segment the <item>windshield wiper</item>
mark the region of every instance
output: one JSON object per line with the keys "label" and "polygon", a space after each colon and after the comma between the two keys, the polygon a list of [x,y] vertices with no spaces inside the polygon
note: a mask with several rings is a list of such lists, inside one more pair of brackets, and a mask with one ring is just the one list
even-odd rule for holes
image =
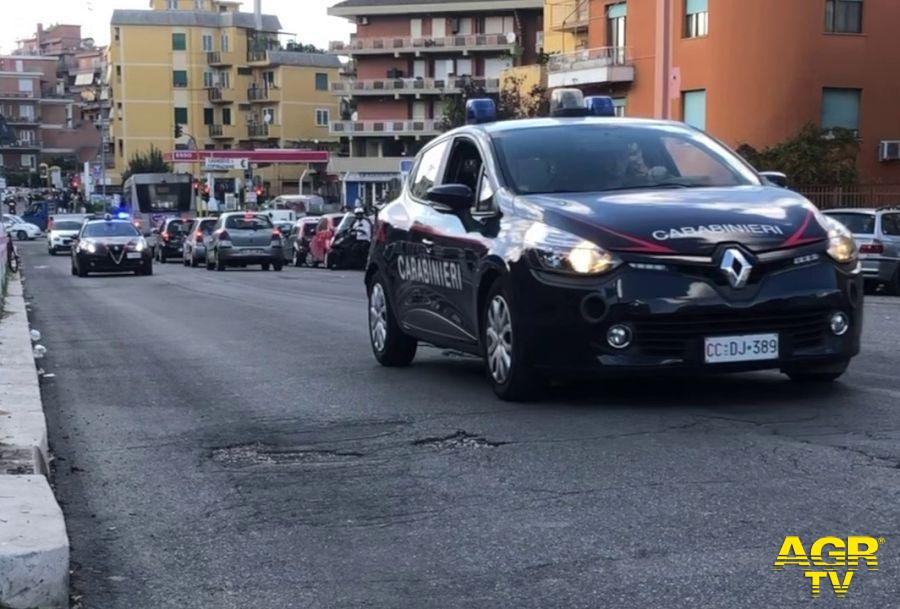
{"label": "windshield wiper", "polygon": [[690,185],[678,182],[662,182],[654,184],[632,185],[608,189],[607,192],[644,189],[678,189],[697,188],[697,185]]}

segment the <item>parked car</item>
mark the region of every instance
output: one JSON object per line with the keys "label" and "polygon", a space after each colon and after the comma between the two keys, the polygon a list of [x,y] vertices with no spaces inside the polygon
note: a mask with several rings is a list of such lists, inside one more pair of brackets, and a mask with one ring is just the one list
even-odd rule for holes
{"label": "parked car", "polygon": [[190,225],[191,221],[178,218],[168,218],[163,223],[158,230],[157,241],[154,250],[154,254],[157,261],[161,263],[166,263],[169,258],[181,257],[183,253],[183,243]]}
{"label": "parked car", "polygon": [[863,276],[868,287],[875,287],[882,283],[890,294],[900,295],[900,208],[877,208],[857,209],[843,208],[827,210],[825,214],[843,224],[852,234],[858,245]]}
{"label": "parked car", "polygon": [[49,226],[47,237],[48,252],[51,256],[55,256],[59,251],[67,251],[71,249],[74,239],[76,238],[84,223],[84,219],[75,218],[69,219],[64,216],[60,216],[57,218],[53,218]]}
{"label": "parked car", "polygon": [[21,241],[32,240],[42,236],[42,230],[36,225],[25,221],[18,216],[5,214],[2,217],[2,223],[5,231],[12,237]]}
{"label": "parked car", "polygon": [[197,267],[206,260],[206,245],[212,233],[217,222],[217,218],[196,218],[190,224],[183,240],[182,253],[182,257],[184,266]]}
{"label": "parked car", "polygon": [[210,270],[224,271],[229,266],[237,266],[244,267],[259,264],[265,272],[273,267],[275,271],[281,271],[284,264],[281,234],[272,224],[265,214],[254,212],[232,212],[221,215],[207,244],[206,268]]}
{"label": "parked car", "polygon": [[306,256],[306,265],[314,267],[325,263],[327,254],[334,236],[340,223],[344,219],[346,214],[333,213],[321,216],[315,230],[315,235],[310,239],[309,249]]}
{"label": "parked car", "polygon": [[316,228],[320,221],[319,217],[305,217],[297,221],[290,234],[287,239],[286,250],[286,255],[289,255],[294,266],[300,266],[305,265],[310,246],[310,242],[316,233]]}

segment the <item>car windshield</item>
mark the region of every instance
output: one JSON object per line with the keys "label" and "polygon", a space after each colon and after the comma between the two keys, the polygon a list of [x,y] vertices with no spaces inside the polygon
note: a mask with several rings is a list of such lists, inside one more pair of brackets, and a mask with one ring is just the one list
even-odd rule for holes
{"label": "car windshield", "polygon": [[199,226],[199,230],[208,235],[212,233],[214,229],[216,222],[215,220],[205,221],[201,222]]}
{"label": "car windshield", "polygon": [[80,229],[82,225],[82,223],[75,221],[57,221],[53,223],[53,231],[76,231]]}
{"label": "car windshield", "polygon": [[350,229],[353,224],[355,217],[355,215],[351,213],[346,213],[343,217],[337,227],[335,233],[338,234],[342,233]]}
{"label": "car windshield", "polygon": [[722,187],[762,184],[750,168],[726,148],[699,132],[675,125],[660,125],[656,126],[568,123],[558,125],[500,130],[492,135],[501,166],[511,188],[518,194],[535,194],[665,188]]}
{"label": "car windshield", "polygon": [[235,230],[257,230],[272,229],[273,225],[266,216],[258,215],[237,215],[226,218],[225,228]]}
{"label": "car windshield", "polygon": [[181,234],[185,233],[189,225],[189,222],[179,221],[170,222],[167,228],[168,232],[176,234]]}
{"label": "car windshield", "polygon": [[128,237],[139,236],[139,232],[129,223],[125,222],[105,222],[101,223],[91,223],[85,226],[81,237],[95,238],[112,237]]}
{"label": "car windshield", "polygon": [[836,220],[845,226],[851,233],[858,234],[874,234],[875,230],[875,214],[853,213],[829,213],[828,216]]}

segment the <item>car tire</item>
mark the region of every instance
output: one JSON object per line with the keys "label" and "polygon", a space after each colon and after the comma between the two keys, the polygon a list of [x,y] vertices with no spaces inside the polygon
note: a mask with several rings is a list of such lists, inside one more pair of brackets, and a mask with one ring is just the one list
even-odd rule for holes
{"label": "car tire", "polygon": [[782,371],[794,382],[803,383],[820,383],[822,384],[834,382],[844,374],[849,365],[849,361],[844,361],[836,364],[790,368]]}
{"label": "car tire", "polygon": [[83,269],[79,266],[77,267],[76,268],[77,272],[77,276],[83,278],[88,276],[88,272],[84,269]]}
{"label": "car tire", "polygon": [[215,269],[220,272],[224,272],[226,270],[226,266],[224,262],[220,258],[217,252],[215,264]]}
{"label": "car tire", "polygon": [[381,272],[377,272],[370,281],[368,287],[369,331],[370,342],[375,359],[384,367],[403,367],[411,364],[417,351],[418,341],[403,332],[396,319],[388,294],[384,277]]}
{"label": "car tire", "polygon": [[152,276],[153,274],[153,266],[152,261],[147,263],[143,269],[141,270],[141,274],[145,276]]}
{"label": "car tire", "polygon": [[209,256],[208,254],[205,262],[206,270],[211,271],[213,271],[215,268],[214,264],[211,260]]}
{"label": "car tire", "polygon": [[270,263],[262,263],[261,265],[261,269],[264,271],[269,271],[271,266]]}
{"label": "car tire", "polygon": [[311,252],[307,252],[305,259],[305,265],[311,268],[315,268],[319,265],[318,264],[315,260]]}
{"label": "car tire", "polygon": [[886,291],[889,295],[900,296],[900,264],[897,269],[892,280],[888,283],[885,286]]}
{"label": "car tire", "polygon": [[293,266],[298,267],[302,267],[305,261],[301,258],[300,253],[297,249],[294,249],[293,254],[293,258],[292,262]]}
{"label": "car tire", "polygon": [[530,364],[529,355],[532,351],[530,343],[519,322],[515,302],[506,286],[503,278],[499,278],[492,285],[483,304],[481,319],[481,346],[488,378],[496,395],[504,401],[525,401],[536,398],[543,381]]}
{"label": "car tire", "polygon": [[56,256],[56,249],[52,247],[51,247],[49,248],[48,249],[48,254],[51,256]]}
{"label": "car tire", "polygon": [[282,271],[284,264],[280,262],[277,262],[273,263],[273,269],[276,273]]}
{"label": "car tire", "polygon": [[28,233],[22,230],[20,230],[16,232],[16,239],[20,241],[27,241],[28,239]]}
{"label": "car tire", "polygon": [[197,268],[199,265],[199,261],[197,257],[193,255],[193,253],[192,252],[190,260],[189,265],[192,268]]}
{"label": "car tire", "polygon": [[167,260],[167,256],[165,254],[161,249],[159,252],[158,261],[162,264],[166,264]]}
{"label": "car tire", "polygon": [[78,275],[74,262],[71,265],[71,274],[72,276],[76,276]]}

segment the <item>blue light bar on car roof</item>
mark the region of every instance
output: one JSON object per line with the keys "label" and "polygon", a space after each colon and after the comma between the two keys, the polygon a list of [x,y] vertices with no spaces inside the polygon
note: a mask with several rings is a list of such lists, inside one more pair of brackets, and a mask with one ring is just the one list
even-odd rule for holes
{"label": "blue light bar on car roof", "polygon": [[616,117],[615,106],[611,97],[605,96],[589,96],[584,99],[584,106],[590,116],[611,117]]}
{"label": "blue light bar on car roof", "polygon": [[482,124],[496,121],[497,117],[496,105],[492,99],[483,98],[468,100],[466,104],[466,124]]}

